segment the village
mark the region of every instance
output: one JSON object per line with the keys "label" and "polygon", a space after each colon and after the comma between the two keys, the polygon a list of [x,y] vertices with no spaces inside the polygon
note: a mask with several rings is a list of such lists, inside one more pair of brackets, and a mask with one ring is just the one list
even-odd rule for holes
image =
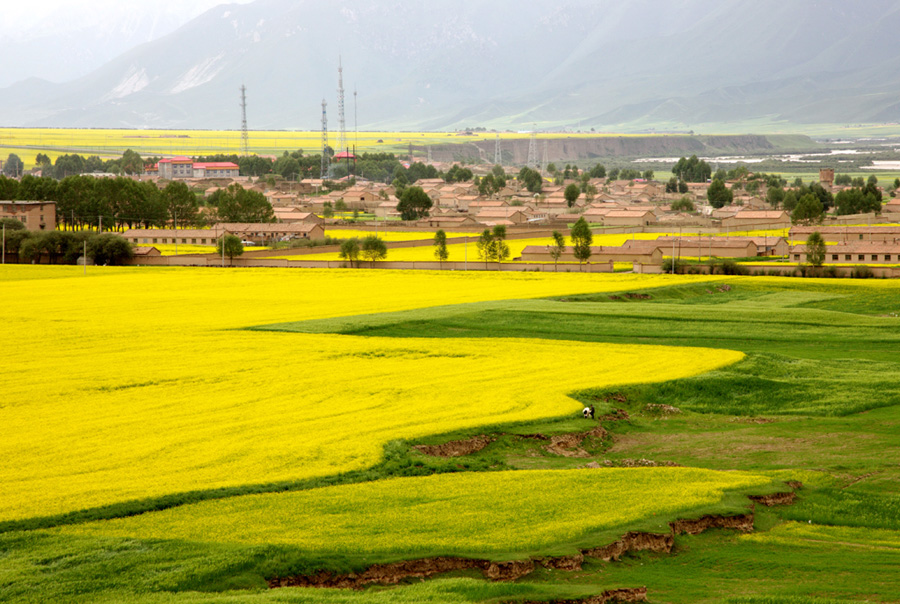
{"label": "village", "polygon": [[[325,234],[347,228],[384,237],[387,233],[405,233],[404,242],[387,239],[386,248],[431,247],[436,230],[454,233],[448,243],[472,243],[486,229],[503,228],[507,240],[528,240],[521,251],[502,264],[478,264],[475,249],[465,262],[396,261],[389,258],[372,266],[383,268],[537,270],[575,270],[568,264],[579,263],[569,246],[554,258],[547,243],[554,232],[566,234],[574,223],[583,218],[595,234],[644,234],[612,245],[595,245],[580,271],[607,272],[629,263],[635,272],[663,272],[664,258],[761,260],[760,268],[776,266],[775,259],[795,264],[807,263],[804,240],[816,230],[830,243],[826,263],[881,266],[879,276],[894,276],[892,265],[900,265],[900,226],[882,226],[900,221],[900,199],[885,201],[880,214],[870,213],[827,217],[819,224],[793,224],[790,212],[775,208],[766,199],[766,187],[748,186],[749,174],[725,182],[732,202],[715,208],[707,199],[711,182],[682,182],[680,192],[653,178],[616,179],[590,176],[587,170],[543,177],[536,193],[512,175],[506,175],[502,186],[486,192],[478,183],[500,166],[470,165],[472,180],[449,182],[444,178],[420,178],[409,185],[421,188],[433,204],[425,216],[416,220],[401,220],[397,186],[349,175],[337,180],[240,177],[238,166],[231,162],[198,162],[186,157],[174,157],[150,165],[135,179],[162,187],[173,181],[184,182],[201,199],[234,185],[262,194],[271,206],[274,222],[214,222],[204,229],[170,223],[168,228],[128,228],[119,234],[134,246],[133,264],[174,265],[221,265],[214,246],[225,234],[239,237],[244,247],[243,254],[228,264],[238,266],[340,267],[347,263],[315,257],[339,249]],[[31,231],[56,229],[56,210],[53,201],[1,201],[0,218],[18,219]],[[818,185],[833,195],[851,187],[835,184],[834,170],[821,170]],[[442,174],[460,166],[433,162],[434,169]],[[175,246],[176,253],[162,253],[163,246]],[[206,253],[195,246],[211,246]],[[302,245],[314,241],[324,245]]]}

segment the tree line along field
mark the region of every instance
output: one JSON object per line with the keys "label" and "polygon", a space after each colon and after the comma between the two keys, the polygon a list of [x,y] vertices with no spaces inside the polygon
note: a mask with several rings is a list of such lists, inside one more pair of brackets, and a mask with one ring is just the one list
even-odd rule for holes
{"label": "tree line along field", "polygon": [[[649,602],[811,603],[900,600],[900,450],[899,292],[895,283],[694,276],[469,273],[103,268],[4,266],[0,270],[8,327],[0,337],[14,354],[2,379],[3,493],[0,497],[0,600],[101,602],[503,602],[585,598],[609,589],[647,586]],[[670,521],[709,514],[740,515],[751,509],[747,496],[785,491],[785,481],[802,481],[794,506],[755,507],[754,533],[718,530],[676,537],[673,553],[633,553],[614,563],[586,557],[581,572],[541,568],[514,582],[490,582],[471,570],[400,586],[365,589],[267,588],[272,577],[362,570],[372,564],[449,555],[505,560],[564,555],[613,542],[628,531],[666,532]],[[601,416],[623,408],[629,419],[601,421],[608,434],[585,437],[575,457],[548,451],[545,439],[589,430],[598,423],[579,417],[583,405],[594,405]],[[431,457],[412,447],[480,436],[491,440],[485,448],[460,458]],[[630,467],[637,458],[685,467]]]}

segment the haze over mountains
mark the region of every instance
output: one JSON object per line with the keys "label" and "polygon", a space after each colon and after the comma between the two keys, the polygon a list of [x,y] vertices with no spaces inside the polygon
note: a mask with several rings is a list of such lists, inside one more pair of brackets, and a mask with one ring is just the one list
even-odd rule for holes
{"label": "haze over mountains", "polygon": [[[359,129],[443,129],[473,126],[508,128],[693,129],[711,123],[851,124],[900,122],[900,0],[849,3],[841,0],[737,0],[726,3],[709,0],[615,0],[573,0],[556,4],[536,4],[510,0],[332,0],[257,0],[250,4],[216,6],[165,36],[132,48],[88,74],[62,84],[30,79],[0,90],[0,115],[4,126],[154,127],[227,129],[240,127],[239,87],[245,83],[248,90],[248,119],[251,129],[318,129],[323,97],[328,101],[329,127],[337,129],[337,65],[343,58],[347,130],[354,128],[354,87],[358,90]],[[13,47],[5,56],[23,58]]]}

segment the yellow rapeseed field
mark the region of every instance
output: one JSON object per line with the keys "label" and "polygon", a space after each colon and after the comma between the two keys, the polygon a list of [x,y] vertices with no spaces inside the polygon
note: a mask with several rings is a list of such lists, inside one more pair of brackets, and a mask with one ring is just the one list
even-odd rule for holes
{"label": "yellow rapeseed field", "polygon": [[[4,309],[3,347],[8,353],[0,379],[0,459],[0,520],[49,515],[127,500],[198,489],[326,475],[368,466],[378,461],[384,442],[467,427],[575,413],[579,405],[565,394],[582,387],[670,379],[698,373],[739,360],[740,353],[701,349],[603,345],[552,341],[395,339],[243,331],[238,328],[269,323],[402,310],[445,304],[651,287],[672,282],[668,276],[608,275],[473,274],[429,272],[310,271],[286,269],[194,269],[89,267],[85,278],[80,267],[0,266],[0,301]],[[23,279],[33,269],[46,278]]]}
{"label": "yellow rapeseed field", "polygon": [[694,509],[719,504],[726,491],[759,487],[773,483],[771,478],[743,472],[723,472],[691,468],[622,468],[598,470],[553,470],[452,474],[396,479],[287,493],[251,495],[199,503],[133,517],[65,527],[59,532],[147,539],[173,539],[194,542],[295,545],[312,554],[345,554],[408,555],[423,552],[488,555],[500,553],[539,551],[559,544],[606,545],[593,536],[604,531],[624,532],[637,523],[656,517],[660,523]]}
{"label": "yellow rapeseed field", "polygon": [[[18,154],[28,168],[33,168],[36,153],[44,153],[54,161],[59,155],[75,153],[85,156],[98,155],[106,159],[115,158],[129,148],[144,156],[205,155],[241,153],[242,143],[240,130],[169,130],[30,128],[0,128],[0,154],[4,159],[10,153]],[[409,145],[469,143],[485,140],[493,143],[498,133],[416,132],[366,132],[348,133],[348,145],[358,152],[407,152]],[[250,152],[262,155],[280,155],[285,151],[303,150],[307,154],[317,154],[321,148],[321,131],[269,131],[249,130],[248,135]],[[645,134],[638,135],[605,133],[569,133],[567,138],[596,138],[610,136],[649,136]],[[501,140],[520,140],[529,138],[531,134],[523,132],[501,132]],[[538,133],[538,138],[559,138],[559,133]],[[336,138],[331,138],[331,144],[336,146]]]}

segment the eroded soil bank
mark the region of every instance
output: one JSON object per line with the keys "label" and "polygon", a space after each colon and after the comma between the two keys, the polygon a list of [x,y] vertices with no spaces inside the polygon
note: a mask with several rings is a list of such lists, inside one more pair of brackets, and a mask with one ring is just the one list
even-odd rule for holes
{"label": "eroded soil bank", "polygon": [[[313,587],[359,589],[371,584],[392,585],[410,579],[423,579],[454,571],[479,570],[488,581],[513,581],[528,575],[539,566],[550,569],[573,571],[581,570],[585,557],[600,559],[609,562],[619,561],[627,553],[646,551],[670,554],[675,544],[675,536],[681,534],[698,534],[710,529],[726,529],[752,533],[754,526],[754,513],[750,511],[744,514],[731,516],[707,515],[694,519],[680,519],[669,523],[670,532],[666,534],[631,531],[612,543],[603,546],[581,550],[575,555],[554,557],[537,557],[525,560],[498,562],[481,559],[445,556],[373,565],[359,573],[341,574],[323,571],[312,574],[273,578],[268,580],[269,587]],[[763,496],[752,496],[751,499],[764,505],[789,505],[795,500],[793,491]],[[643,600],[587,599],[572,602],[642,601]],[[592,598],[611,597],[617,589]],[[789,485],[798,489],[801,485],[795,482]]]}

